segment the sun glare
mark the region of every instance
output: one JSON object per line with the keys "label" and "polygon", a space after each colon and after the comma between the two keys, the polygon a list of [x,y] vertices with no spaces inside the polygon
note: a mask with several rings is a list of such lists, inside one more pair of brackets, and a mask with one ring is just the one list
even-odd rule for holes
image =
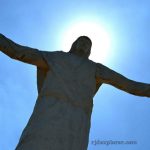
{"label": "sun glare", "polygon": [[108,58],[111,45],[111,40],[110,36],[105,29],[100,23],[86,22],[77,22],[79,23],[74,23],[64,30],[64,33],[62,34],[62,38],[60,38],[64,40],[61,40],[61,44],[60,44],[64,51],[69,51],[70,48],[73,42],[80,36],[84,35],[89,37],[92,41],[92,49],[90,59],[91,59],[95,61],[103,63],[107,61],[110,58]]}

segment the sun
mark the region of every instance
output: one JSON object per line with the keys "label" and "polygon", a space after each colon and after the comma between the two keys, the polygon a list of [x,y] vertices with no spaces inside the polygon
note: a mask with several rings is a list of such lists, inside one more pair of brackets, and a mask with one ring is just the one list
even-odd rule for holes
{"label": "sun", "polygon": [[81,21],[75,23],[75,22],[71,24],[67,27],[64,30],[61,36],[61,40],[60,44],[63,50],[65,51],[69,51],[72,44],[78,37],[84,35],[89,37],[92,41],[92,49],[90,59],[98,62],[105,63],[108,59],[111,46],[111,40],[110,36],[106,30],[99,22],[85,21]]}

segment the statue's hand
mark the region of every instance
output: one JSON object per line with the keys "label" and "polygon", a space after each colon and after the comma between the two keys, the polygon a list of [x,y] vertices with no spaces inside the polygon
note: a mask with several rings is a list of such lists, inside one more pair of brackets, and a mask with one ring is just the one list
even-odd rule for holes
{"label": "statue's hand", "polygon": [[0,51],[2,48],[2,36],[3,36],[0,32]]}
{"label": "statue's hand", "polygon": [[4,35],[0,33],[0,50],[4,49],[5,48],[7,43],[6,42],[4,39],[5,39],[5,36]]}

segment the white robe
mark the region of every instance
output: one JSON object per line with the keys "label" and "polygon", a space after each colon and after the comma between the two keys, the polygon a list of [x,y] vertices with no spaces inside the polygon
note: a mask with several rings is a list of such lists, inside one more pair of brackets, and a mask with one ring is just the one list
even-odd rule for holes
{"label": "white robe", "polygon": [[95,94],[96,90],[96,81],[95,79],[96,63],[84,58],[81,58],[75,55],[68,53],[63,52],[43,52],[42,54],[45,60],[49,66],[49,71],[42,74],[42,70],[38,70],[38,78],[39,76],[38,82],[39,88],[38,86],[39,93],[34,110],[30,119],[27,125],[22,134],[16,150],[73,150],[87,150],[89,137],[91,115],[93,104],[93,98]]}

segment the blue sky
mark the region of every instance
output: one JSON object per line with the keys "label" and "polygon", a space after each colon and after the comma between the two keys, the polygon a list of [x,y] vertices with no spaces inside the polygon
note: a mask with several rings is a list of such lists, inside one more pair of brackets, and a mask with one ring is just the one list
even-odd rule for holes
{"label": "blue sky", "polygon": [[[84,0],[80,1],[58,0],[23,0],[0,0],[0,32],[14,41],[20,44],[25,45],[43,50],[51,51],[60,50],[61,48],[60,42],[61,33],[65,32],[66,28],[70,23],[78,18],[86,18],[90,19],[94,22],[94,18],[103,24],[111,35],[112,46],[110,50],[111,60],[106,61],[105,65],[122,74],[130,79],[141,82],[150,83],[150,50],[149,52],[150,44],[150,2],[147,0],[142,1],[138,0],[127,1],[109,0],[102,1],[100,0]],[[92,115],[90,135],[88,150],[139,150],[143,149],[146,150],[150,149],[150,99],[145,97],[140,97],[131,95],[117,89],[109,85],[103,84],[94,99],[94,106]],[[18,142],[20,135],[28,120],[31,114],[37,97],[36,78],[36,67],[13,60],[1,53],[0,54],[0,150],[13,150]],[[96,146],[91,143],[93,140],[106,141],[112,140],[113,141],[137,141],[137,144],[133,145],[110,145],[108,146],[100,144],[96,145]]]}

